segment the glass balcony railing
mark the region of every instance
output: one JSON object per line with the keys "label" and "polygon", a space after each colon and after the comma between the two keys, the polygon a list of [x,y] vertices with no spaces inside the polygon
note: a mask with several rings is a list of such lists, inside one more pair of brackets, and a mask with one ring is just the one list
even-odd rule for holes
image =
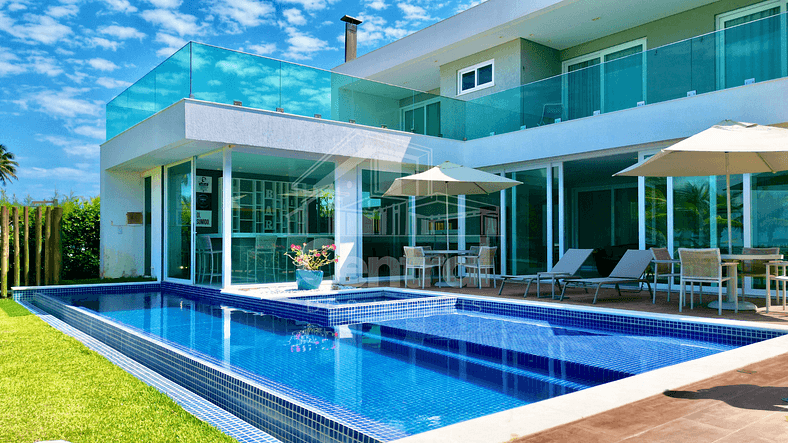
{"label": "glass balcony railing", "polygon": [[617,58],[590,60],[584,68],[468,101],[450,98],[304,66],[196,43],[189,43],[124,92],[107,104],[107,139],[111,138],[184,97],[226,104],[238,102],[247,107],[340,121],[462,140],[467,140],[606,113],[788,76],[788,31],[785,14],[778,14],[679,42]]}

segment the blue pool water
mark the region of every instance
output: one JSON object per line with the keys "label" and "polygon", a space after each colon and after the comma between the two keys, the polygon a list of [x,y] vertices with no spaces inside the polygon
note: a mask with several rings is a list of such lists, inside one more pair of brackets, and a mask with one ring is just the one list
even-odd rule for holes
{"label": "blue pool water", "polygon": [[461,311],[457,313],[327,328],[269,315],[202,303],[182,295],[154,292],[127,294],[92,294],[61,296],[64,301],[93,310],[126,325],[132,326],[261,376],[268,388],[318,408],[329,408],[334,416],[349,423],[376,423],[376,434],[387,440],[414,434],[553,397],[638,373],[728,350],[736,346],[687,339],[616,333],[554,325],[546,321]]}

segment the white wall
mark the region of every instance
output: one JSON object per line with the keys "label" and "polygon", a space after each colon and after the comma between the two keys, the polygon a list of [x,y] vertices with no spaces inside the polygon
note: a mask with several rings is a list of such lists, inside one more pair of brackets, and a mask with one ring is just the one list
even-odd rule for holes
{"label": "white wall", "polygon": [[144,183],[140,174],[135,172],[116,172],[102,171],[101,178],[101,216],[100,227],[101,277],[110,278],[141,275],[144,267],[144,225],[127,225],[126,212],[144,212]]}

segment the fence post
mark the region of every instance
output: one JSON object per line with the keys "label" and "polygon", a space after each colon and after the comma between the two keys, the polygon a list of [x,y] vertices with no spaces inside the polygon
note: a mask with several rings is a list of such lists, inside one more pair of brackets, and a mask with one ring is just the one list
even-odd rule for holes
{"label": "fence post", "polygon": [[8,295],[8,271],[9,249],[9,235],[8,231],[9,225],[9,215],[7,206],[3,206],[0,210],[0,223],[2,223],[2,256],[0,259],[0,273],[2,274],[0,277],[0,295],[5,299]]}
{"label": "fence post", "polygon": [[30,232],[29,225],[29,207],[24,206],[23,211],[23,220],[25,228],[24,233],[24,242],[23,244],[24,260],[23,259],[24,264],[23,269],[24,267],[23,277],[25,286],[29,286],[30,253],[29,236]]}
{"label": "fence post", "polygon": [[41,286],[42,282],[41,276],[42,266],[42,260],[41,256],[42,248],[42,207],[38,206],[36,209],[35,224],[36,222],[36,240],[35,238],[36,246],[35,254],[36,276],[36,286]]}
{"label": "fence post", "polygon": [[44,244],[44,284],[49,286],[52,282],[52,257],[51,248],[52,240],[51,236],[52,232],[52,216],[53,208],[46,208],[44,227]]}
{"label": "fence post", "polygon": [[21,273],[20,264],[20,259],[21,251],[20,253],[19,216],[18,207],[14,206],[12,209],[13,219],[13,229],[14,251],[14,286],[20,286],[20,277]]}
{"label": "fence post", "polygon": [[52,226],[52,233],[51,237],[52,241],[52,246],[50,249],[52,257],[52,264],[53,284],[58,285],[61,279],[62,261],[61,234],[61,227],[63,208],[61,207],[53,207]]}

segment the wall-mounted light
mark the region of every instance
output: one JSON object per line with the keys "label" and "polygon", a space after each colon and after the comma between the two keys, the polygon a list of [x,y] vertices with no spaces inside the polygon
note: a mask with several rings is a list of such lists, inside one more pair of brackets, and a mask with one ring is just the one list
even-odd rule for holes
{"label": "wall-mounted light", "polygon": [[276,110],[276,112],[283,113],[284,113],[284,109],[282,108],[277,107]]}
{"label": "wall-mounted light", "polygon": [[321,119],[322,117],[322,115],[320,114],[314,114],[314,118]]}
{"label": "wall-mounted light", "polygon": [[233,105],[238,106],[242,106],[242,101],[234,100],[233,103]]}

